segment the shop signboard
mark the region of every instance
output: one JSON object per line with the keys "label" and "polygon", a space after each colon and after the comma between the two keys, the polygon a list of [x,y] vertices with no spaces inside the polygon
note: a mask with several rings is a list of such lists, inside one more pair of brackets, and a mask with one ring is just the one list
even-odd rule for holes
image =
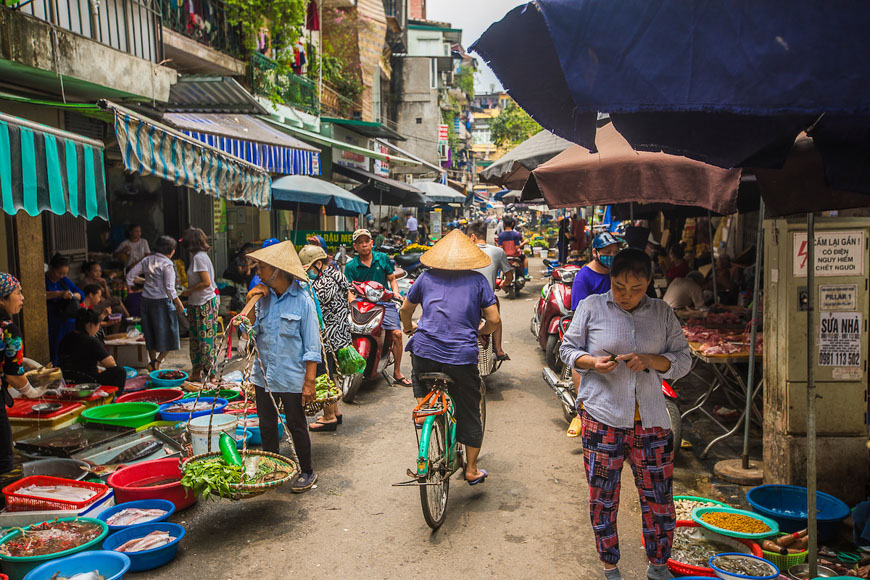
{"label": "shop signboard", "polygon": [[[865,248],[864,231],[860,230],[851,231],[833,231],[815,232],[815,276],[855,276],[864,274],[864,254]],[[805,232],[794,232],[793,237],[793,271],[795,277],[807,277],[807,236]]]}
{"label": "shop signboard", "polygon": [[440,208],[438,208],[430,213],[430,222],[429,226],[430,232],[430,237],[438,241],[441,237],[442,233],[441,212]]}
{"label": "shop signboard", "polygon": [[818,362],[819,366],[852,367],[858,367],[862,364],[861,355],[862,312],[824,312],[820,314],[819,329],[819,351]]}
{"label": "shop signboard", "polygon": [[[377,175],[388,178],[390,174],[389,160],[374,159],[373,163],[374,167],[374,173]],[[374,150],[384,155],[389,155],[389,149],[385,146],[379,143],[375,143]]]}
{"label": "shop signboard", "polygon": [[[369,159],[362,154],[333,147],[333,163],[340,165],[368,171],[370,170]],[[333,138],[348,144],[365,149],[368,149],[368,139],[360,135],[337,126],[333,126]]]}
{"label": "shop signboard", "polygon": [[293,238],[294,243],[298,249],[307,244],[308,237],[317,236],[321,236],[326,241],[328,253],[333,254],[341,246],[345,246],[349,248],[352,244],[352,232],[348,231],[325,231],[302,230],[293,232]]}

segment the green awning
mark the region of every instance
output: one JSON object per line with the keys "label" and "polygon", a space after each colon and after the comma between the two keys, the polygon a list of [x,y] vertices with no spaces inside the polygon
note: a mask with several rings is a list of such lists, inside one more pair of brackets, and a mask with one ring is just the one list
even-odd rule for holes
{"label": "green awning", "polygon": [[12,116],[0,113],[0,196],[4,213],[13,215],[22,210],[33,217],[47,210],[58,215],[69,214],[89,220],[98,217],[108,221],[104,159],[102,142]]}
{"label": "green awning", "polygon": [[341,126],[360,134],[368,137],[389,139],[405,141],[406,137],[382,123],[378,122],[369,122],[365,121],[339,118],[321,117],[321,123],[330,123]]}

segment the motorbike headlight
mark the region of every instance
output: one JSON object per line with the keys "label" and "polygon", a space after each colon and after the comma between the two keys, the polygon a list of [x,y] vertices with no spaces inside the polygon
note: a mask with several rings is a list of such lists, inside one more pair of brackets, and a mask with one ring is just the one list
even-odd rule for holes
{"label": "motorbike headlight", "polygon": [[366,299],[371,302],[377,303],[383,298],[385,291],[383,287],[379,288],[375,288],[370,286],[366,288]]}

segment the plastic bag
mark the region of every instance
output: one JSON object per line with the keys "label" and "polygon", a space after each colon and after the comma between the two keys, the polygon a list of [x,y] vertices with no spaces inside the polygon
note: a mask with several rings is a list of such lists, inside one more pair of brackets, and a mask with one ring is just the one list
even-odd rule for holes
{"label": "plastic bag", "polygon": [[354,374],[361,374],[365,371],[366,361],[351,344],[337,351],[336,356],[340,374],[347,376]]}

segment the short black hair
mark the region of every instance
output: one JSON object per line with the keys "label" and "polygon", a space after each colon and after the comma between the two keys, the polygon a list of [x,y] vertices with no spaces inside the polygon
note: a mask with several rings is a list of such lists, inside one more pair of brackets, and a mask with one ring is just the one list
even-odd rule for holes
{"label": "short black hair", "polygon": [[100,265],[100,262],[96,261],[86,261],[82,266],[82,271],[86,273],[89,273],[95,265]]}
{"label": "short black hair", "polygon": [[630,273],[638,277],[646,279],[650,279],[652,275],[652,265],[650,257],[642,250],[634,248],[626,248],[621,251],[614,257],[612,265],[610,269],[610,277],[615,278],[625,274]]}
{"label": "short black hair", "polygon": [[175,239],[169,236],[164,235],[159,237],[156,242],[154,246],[155,252],[168,256],[176,249],[177,243]]}
{"label": "short black hair", "polygon": [[80,308],[75,318],[75,330],[82,333],[86,332],[86,326],[89,324],[100,324],[100,315],[92,309]]}
{"label": "short black hair", "polygon": [[52,256],[49,265],[51,269],[58,269],[62,267],[70,265],[70,258],[59,253],[57,253]]}
{"label": "short black hair", "polygon": [[467,233],[475,235],[479,239],[485,242],[487,233],[487,228],[486,223],[482,220],[478,220],[471,223],[467,226]]}
{"label": "short black hair", "polygon": [[670,250],[677,259],[683,259],[685,255],[685,247],[681,244],[683,243],[679,243],[672,246]]}
{"label": "short black hair", "polygon": [[94,294],[101,292],[102,288],[96,284],[86,284],[82,289],[85,295],[86,296]]}

